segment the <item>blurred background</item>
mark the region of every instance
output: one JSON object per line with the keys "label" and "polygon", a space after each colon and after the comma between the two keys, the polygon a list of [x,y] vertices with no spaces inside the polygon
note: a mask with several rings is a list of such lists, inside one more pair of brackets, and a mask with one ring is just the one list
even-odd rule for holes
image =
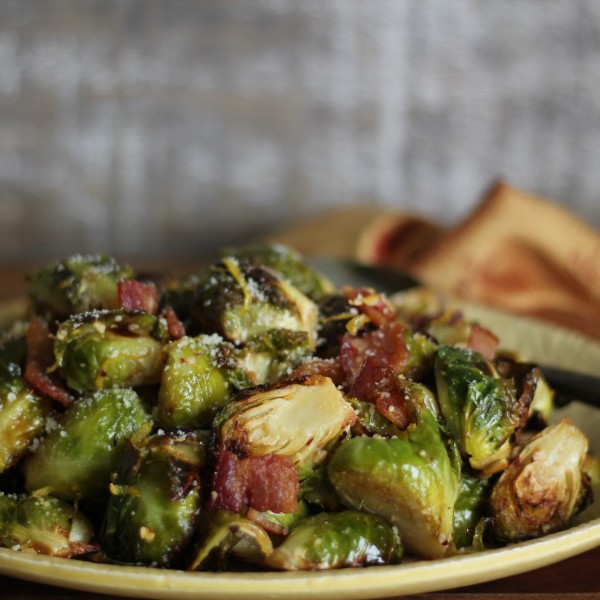
{"label": "blurred background", "polygon": [[470,212],[492,181],[500,176],[525,190],[551,198],[598,228],[600,219],[600,2],[576,0],[489,2],[473,0],[189,0],[0,0],[0,261],[44,260],[71,252],[105,251],[126,258],[190,258],[224,244],[244,241],[344,206],[370,205],[422,215],[442,224],[453,224]]}

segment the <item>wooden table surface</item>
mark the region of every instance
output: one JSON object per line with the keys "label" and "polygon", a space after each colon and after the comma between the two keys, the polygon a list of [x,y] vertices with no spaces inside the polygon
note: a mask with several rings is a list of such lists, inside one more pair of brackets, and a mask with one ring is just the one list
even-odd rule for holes
{"label": "wooden table surface", "polygon": [[[440,592],[407,596],[402,598],[430,600],[504,600],[516,598],[531,600],[577,600],[600,598],[600,546],[590,551],[552,565],[533,571],[519,575],[473,586]],[[32,598],[63,598],[67,600],[100,599],[112,598],[113,596],[86,593],[34,583],[9,577],[0,576],[0,597],[10,600],[24,600]],[[28,271],[28,267],[14,266],[12,267],[0,267],[0,301],[7,300],[23,294],[26,288],[24,273]]]}

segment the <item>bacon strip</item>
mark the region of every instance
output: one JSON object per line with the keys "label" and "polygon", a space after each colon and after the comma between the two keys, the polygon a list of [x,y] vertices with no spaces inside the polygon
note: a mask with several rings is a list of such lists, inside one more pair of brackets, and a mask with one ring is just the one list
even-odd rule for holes
{"label": "bacon strip", "polygon": [[241,514],[249,506],[261,512],[269,510],[278,513],[287,513],[296,511],[298,507],[299,482],[297,469],[289,457],[271,454],[263,456],[253,456],[241,459],[231,451],[221,450],[213,477],[213,483],[209,509],[214,510],[221,509]]}
{"label": "bacon strip", "polygon": [[401,374],[410,355],[404,337],[404,328],[399,322],[386,322],[376,330],[367,332],[360,336],[353,336],[345,333],[341,341],[339,358],[341,366],[349,383],[353,384],[364,363],[368,358],[372,358],[382,366],[389,367]]}
{"label": "bacon strip", "polygon": [[153,282],[142,282],[132,279],[126,279],[118,282],[118,296],[120,308],[129,309],[140,309],[150,314],[155,315],[158,309],[159,297],[158,290]]}
{"label": "bacon strip", "polygon": [[26,343],[27,353],[24,378],[36,391],[51,398],[66,407],[74,403],[74,398],[60,382],[55,374],[47,372],[54,362],[53,347],[53,341],[50,336],[47,324],[39,318],[33,318],[29,323],[26,330]]}

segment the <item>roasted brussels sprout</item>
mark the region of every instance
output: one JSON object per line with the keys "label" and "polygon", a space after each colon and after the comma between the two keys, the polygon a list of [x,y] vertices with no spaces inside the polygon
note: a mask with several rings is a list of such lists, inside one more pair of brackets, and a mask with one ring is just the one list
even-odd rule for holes
{"label": "roasted brussels sprout", "polygon": [[325,460],[328,446],[337,439],[355,421],[355,414],[351,406],[329,378],[315,375],[246,391],[243,399],[232,402],[216,420],[223,448],[247,455],[260,456],[270,454],[288,455],[300,468],[315,465]]}
{"label": "roasted brussels sprout", "polygon": [[380,438],[357,437],[344,441],[332,456],[328,466],[329,478],[342,502],[352,508],[381,516],[397,527],[406,549],[423,558],[438,558],[445,555],[451,541],[453,526],[453,508],[458,494],[459,468],[449,453],[435,417],[429,410],[420,410],[417,421],[398,437],[386,439]]}
{"label": "roasted brussels sprout", "polygon": [[185,427],[198,428],[209,425],[216,413],[229,400],[235,383],[237,388],[250,387],[251,383],[234,356],[235,348],[217,335],[203,335],[193,338],[185,337],[168,345],[166,366],[163,370],[158,399],[158,410],[157,419],[160,426],[167,428]]}
{"label": "roasted brussels sprout", "polygon": [[525,409],[517,399],[512,382],[497,377],[491,364],[481,355],[471,350],[448,346],[442,346],[437,351],[435,363],[435,374],[439,404],[451,434],[458,443],[461,452],[470,465],[486,476],[506,468],[511,450],[511,437],[521,423]]}
{"label": "roasted brussels sprout", "polygon": [[114,386],[123,387],[132,387],[159,382],[165,357],[164,352],[165,333],[161,328],[160,319],[142,312],[141,311],[94,311],[75,316],[62,323],[57,331],[54,349],[57,365],[60,369],[69,387],[78,391],[103,389]]}
{"label": "roasted brussels sprout", "polygon": [[89,521],[77,509],[63,501],[49,496],[36,497],[32,496],[22,497],[6,496],[0,493],[0,541],[4,546],[15,549],[68,558],[98,550],[98,545],[92,542],[93,530]]}
{"label": "roasted brussels sprout", "polygon": [[20,367],[12,362],[1,366],[0,387],[0,473],[16,463],[22,456],[26,454],[30,445],[42,432],[45,426],[46,420],[51,411],[50,404],[48,400],[39,396],[22,380]]}
{"label": "roasted brussels sprout", "polygon": [[205,514],[205,520],[201,527],[201,538],[196,548],[193,559],[189,567],[191,571],[203,570],[226,569],[230,558],[234,557],[247,562],[261,564],[273,550],[273,544],[267,532],[257,524],[239,515],[225,511],[216,511]]}
{"label": "roasted brussels sprout", "polygon": [[54,428],[41,442],[35,453],[24,460],[25,483],[28,490],[33,491],[45,488],[53,495],[66,500],[107,496],[111,473],[116,469],[125,448],[125,441],[145,426],[149,427],[150,419],[138,395],[132,390],[112,388],[100,391],[79,400],[65,412],[59,422],[54,423]]}
{"label": "roasted brussels sprout", "polygon": [[589,443],[582,432],[564,418],[560,423],[546,428],[529,440],[499,479],[492,490],[490,499],[495,535],[500,541],[511,542],[537,537],[566,527],[572,518],[590,499],[590,481],[583,471],[583,467]]}
{"label": "roasted brussels sprout", "polygon": [[313,269],[305,262],[300,254],[291,248],[280,244],[255,244],[228,251],[224,256],[233,257],[239,261],[246,261],[255,266],[266,267],[278,273],[304,294],[314,300],[318,300],[328,293],[333,292],[333,285],[321,274]]}
{"label": "roasted brussels sprout", "polygon": [[266,557],[266,564],[271,567],[284,570],[316,570],[377,565],[397,564],[401,560],[403,548],[395,528],[379,517],[353,510],[347,510],[336,513],[322,513],[305,519],[299,522],[282,544]]}
{"label": "roasted brussels sprout", "polygon": [[111,484],[111,495],[106,513],[101,536],[103,548],[110,557],[122,561],[164,567],[172,566],[178,559],[194,531],[200,510],[201,488],[199,471],[205,461],[205,448],[192,433],[154,436],[141,448],[132,448],[122,462],[123,467],[115,485]]}
{"label": "roasted brussels sprout", "polygon": [[315,345],[318,316],[318,308],[311,300],[285,279],[279,278],[274,272],[246,261],[239,261],[233,257],[226,257],[201,277],[197,287],[193,313],[201,328],[205,331],[218,333],[235,344],[245,343],[252,337],[266,333],[273,329],[284,329],[297,332],[304,332],[312,349]]}
{"label": "roasted brussels sprout", "polygon": [[103,255],[75,255],[53,263],[37,271],[31,278],[29,292],[35,310],[44,316],[61,319],[75,313],[79,313],[97,309],[113,309],[118,307],[118,298],[117,285],[119,281],[133,276],[133,270],[127,266],[120,266],[113,258]]}

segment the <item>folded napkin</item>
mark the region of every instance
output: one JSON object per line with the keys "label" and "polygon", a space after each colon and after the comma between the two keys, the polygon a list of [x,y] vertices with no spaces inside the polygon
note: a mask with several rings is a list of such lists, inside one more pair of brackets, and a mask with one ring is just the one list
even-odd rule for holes
{"label": "folded napkin", "polygon": [[[483,303],[513,312],[539,317],[577,330],[600,340],[600,233],[551,201],[522,192],[504,183],[496,183],[475,209],[459,226],[446,230],[417,216],[369,209],[355,209],[328,216],[323,227],[312,224],[280,236],[278,240],[296,246],[302,252],[355,258],[362,262],[383,265],[407,271],[435,290],[460,298]],[[322,231],[322,244],[318,243],[318,231]]]}

